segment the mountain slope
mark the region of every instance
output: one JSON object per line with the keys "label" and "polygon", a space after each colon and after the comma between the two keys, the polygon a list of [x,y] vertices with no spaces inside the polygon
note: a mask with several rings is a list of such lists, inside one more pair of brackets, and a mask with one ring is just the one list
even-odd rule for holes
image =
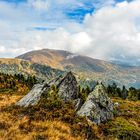
{"label": "mountain slope", "polygon": [[16,57],[24,60],[28,60],[35,63],[43,64],[48,65],[54,68],[58,69],[67,69],[77,67],[75,68],[81,70],[86,70],[100,72],[104,71],[104,67],[111,64],[108,63],[104,61],[96,59],[93,59],[89,57],[84,56],[71,53],[67,51],[60,50],[42,49],[43,50],[32,51]]}
{"label": "mountain slope", "polygon": [[11,75],[16,74],[33,75],[34,75],[40,79],[44,79],[44,80],[48,79],[48,80],[61,74],[62,72],[63,74],[63,71],[54,69],[49,66],[39,64],[30,62],[31,61],[27,61],[15,58],[16,59],[9,59],[0,58],[0,72],[2,73],[13,74]]}
{"label": "mountain slope", "polygon": [[140,87],[140,67],[125,67],[114,64],[101,60],[95,59],[88,57],[71,53],[71,52],[60,50],[42,49],[43,50],[32,51],[19,56],[17,58],[23,59],[35,63],[47,65],[53,68],[54,68],[67,71],[71,70],[77,74],[79,77],[80,75],[80,79],[85,79],[105,82],[108,83],[116,82],[118,85],[122,86],[123,84],[127,86],[131,86]]}

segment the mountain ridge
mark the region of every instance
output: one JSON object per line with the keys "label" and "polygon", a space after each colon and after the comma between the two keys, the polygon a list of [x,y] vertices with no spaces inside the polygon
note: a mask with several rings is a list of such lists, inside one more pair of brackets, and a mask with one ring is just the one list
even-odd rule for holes
{"label": "mountain ridge", "polygon": [[43,50],[38,50],[29,52],[12,59],[10,57],[9,59],[3,58],[0,59],[0,72],[7,73],[11,74],[14,73],[28,74],[35,75],[40,78],[45,80],[47,79],[49,80],[56,76],[57,76],[65,72],[71,71],[75,73],[75,74],[78,78],[82,84],[83,86],[84,84],[82,83],[86,83],[86,85],[92,85],[89,83],[92,83],[96,81],[102,82],[106,84],[112,84],[114,81],[118,86],[122,86],[124,85],[128,88],[132,86],[139,88],[140,86],[140,68],[138,67],[125,67],[115,64],[101,60],[95,59],[89,57],[71,53],[71,52],[66,51],[62,50],[42,49]]}
{"label": "mountain ridge", "polygon": [[31,62],[47,65],[53,68],[66,71],[72,71],[78,74],[81,80],[82,79],[88,79],[97,81],[101,81],[105,83],[112,84],[110,83],[116,82],[119,86],[126,85],[127,87],[134,86],[139,87],[140,85],[140,67],[128,67],[126,66],[124,67],[120,65],[114,64],[113,63],[102,60],[95,59],[90,57],[76,54],[66,51],[62,50],[44,49],[40,50],[32,51],[16,57],[24,60],[27,60]]}

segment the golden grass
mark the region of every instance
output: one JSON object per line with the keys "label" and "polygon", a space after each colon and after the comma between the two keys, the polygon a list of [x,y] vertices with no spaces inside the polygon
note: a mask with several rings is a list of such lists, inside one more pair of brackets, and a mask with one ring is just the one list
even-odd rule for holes
{"label": "golden grass", "polygon": [[[71,129],[68,124],[65,123],[61,121],[51,120],[47,120],[43,121],[37,120],[39,121],[34,120],[30,122],[30,118],[26,115],[21,116],[23,115],[15,116],[11,114],[12,113],[5,111],[4,113],[3,110],[0,114],[0,140],[25,140],[42,139],[57,140],[84,140],[84,137],[76,136],[76,137],[72,135],[71,130]],[[23,95],[4,95],[0,94],[0,110],[13,104],[17,102],[22,96]]]}
{"label": "golden grass", "polygon": [[[85,140],[86,138],[84,134],[87,131],[83,130],[83,128],[85,129],[87,125],[88,124],[84,124],[84,122],[78,122],[75,117],[75,121],[71,120],[76,116],[72,116],[71,109],[67,114],[65,110],[64,109],[62,115],[59,114],[57,110],[48,112],[46,117],[42,116],[47,112],[43,113],[45,110],[41,109],[39,110],[35,110],[33,116],[28,115],[21,111],[16,108],[10,108],[9,110],[9,107],[18,101],[24,95],[12,94],[11,95],[7,94],[2,94],[1,92],[0,97],[0,140],[37,140],[41,139],[46,140],[44,139],[53,140]],[[132,131],[136,132],[137,136],[140,136],[139,134],[140,130],[140,103],[139,101],[135,102],[126,100],[126,101],[119,99],[113,99],[114,101],[119,102],[120,106],[118,109],[119,113],[114,119],[114,120],[109,121],[104,124],[102,124],[99,126],[94,125],[89,123],[88,125],[90,125],[92,129],[94,134],[95,140],[97,139],[102,140],[117,140],[120,135],[120,131],[124,134],[124,130],[128,131],[126,132]],[[120,130],[116,130],[116,128],[120,128]],[[59,117],[61,118],[57,118],[57,114]],[[34,118],[32,119],[31,117],[35,117],[35,120]],[[5,107],[7,110],[4,111]],[[65,120],[61,119],[63,118],[67,120]]]}
{"label": "golden grass", "polygon": [[109,135],[113,136],[113,138],[116,138],[120,140],[122,139],[125,140],[134,140],[132,139],[139,140],[140,138],[140,101],[136,101],[122,100],[118,98],[112,100],[115,102],[119,102],[118,113],[114,119],[109,121],[104,124],[101,125],[100,128],[104,133],[104,135],[110,136]]}
{"label": "golden grass", "polygon": [[1,93],[0,96],[0,109],[5,106],[6,108],[6,106],[10,106],[10,105],[15,103],[16,102],[21,98],[24,96],[22,95],[14,95],[6,94],[8,95],[4,94]]}

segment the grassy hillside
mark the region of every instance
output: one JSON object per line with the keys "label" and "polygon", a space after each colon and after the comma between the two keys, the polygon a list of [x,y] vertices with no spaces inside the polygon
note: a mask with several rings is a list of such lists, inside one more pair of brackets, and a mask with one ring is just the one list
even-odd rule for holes
{"label": "grassy hillside", "polygon": [[24,94],[25,95],[32,87],[37,81],[36,81],[35,77],[26,77],[26,78],[22,75],[11,75],[0,73],[0,94],[6,93],[9,94],[13,94],[11,93],[16,94],[14,93],[18,94],[22,94],[20,95]]}
{"label": "grassy hillside", "polygon": [[83,118],[79,118],[76,116],[72,106],[68,105],[62,107],[62,109],[54,108],[50,110],[43,107],[36,106],[32,108],[27,108],[23,109],[12,106],[11,105],[20,99],[23,95],[7,95],[2,94],[0,98],[0,107],[1,111],[0,116],[0,136],[2,140],[13,139],[22,139],[20,140],[29,139],[29,140],[36,139],[42,139],[57,140],[55,139],[62,140],[60,139],[69,140],[85,140],[86,138],[91,139],[93,138],[101,140],[105,139],[110,140],[120,139],[129,140],[127,139],[134,140],[139,140],[140,136],[140,102],[128,101],[123,101],[119,99],[113,99],[120,103],[119,114],[112,120],[98,126],[93,125],[88,122]]}
{"label": "grassy hillside", "polygon": [[48,80],[57,76],[61,74],[62,72],[63,74],[63,71],[51,68],[50,66],[45,65],[31,62],[19,59],[16,59],[0,58],[0,72],[2,73],[15,75],[13,74],[22,74],[26,76],[30,76],[29,75],[38,77],[40,79],[46,79],[44,80],[48,79]]}
{"label": "grassy hillside", "polygon": [[[28,92],[28,87],[21,82],[16,80],[16,84],[18,88],[17,90],[12,90],[12,92],[8,92],[5,90],[0,91],[0,136],[1,140],[6,140],[10,139],[15,140],[15,139],[26,140],[43,140],[47,139],[52,140],[86,140],[84,139],[93,140],[93,139],[102,140],[104,139],[111,140],[121,139],[126,140],[139,140],[140,136],[140,101],[121,100],[121,98],[113,97],[112,98],[114,101],[119,103],[119,107],[117,109],[115,113],[114,111],[115,116],[113,120],[108,121],[98,126],[92,124],[85,119],[77,116],[72,105],[70,104],[63,104],[57,97],[57,90],[53,85],[51,91],[52,93],[49,98],[42,98],[40,102],[34,107],[22,108],[13,105]],[[8,80],[15,81],[12,76],[9,76]],[[88,93],[88,89],[84,91],[84,94]],[[3,87],[1,83],[1,87]],[[10,91],[10,86],[9,89]]]}

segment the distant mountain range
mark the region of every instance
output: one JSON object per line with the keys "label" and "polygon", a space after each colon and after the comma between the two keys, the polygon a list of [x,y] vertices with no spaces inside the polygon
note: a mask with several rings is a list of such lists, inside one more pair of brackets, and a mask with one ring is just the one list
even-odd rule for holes
{"label": "distant mountain range", "polygon": [[[118,84],[120,86],[125,85],[128,87],[132,86],[139,87],[140,87],[140,67],[135,67],[125,66],[114,64],[101,60],[95,59],[85,56],[74,54],[70,52],[61,50],[41,49],[43,50],[32,51],[19,56],[14,59],[5,65],[4,66],[6,59],[0,59],[0,72],[8,70],[7,71],[11,70],[15,63],[16,61],[16,65],[15,67],[16,71],[23,71],[26,73],[36,74],[37,76],[42,77],[50,75],[52,75],[52,77],[57,75],[66,71],[73,71],[81,81],[91,82],[96,81],[102,81],[103,83],[110,84],[114,82]],[[10,65],[11,69],[8,69]],[[28,64],[23,64],[26,63]]]}

